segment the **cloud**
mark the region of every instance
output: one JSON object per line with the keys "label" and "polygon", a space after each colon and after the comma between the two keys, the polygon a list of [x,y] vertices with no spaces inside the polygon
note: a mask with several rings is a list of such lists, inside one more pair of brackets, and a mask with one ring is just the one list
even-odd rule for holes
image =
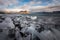
{"label": "cloud", "polygon": [[49,12],[56,11],[60,11],[60,0],[52,0],[51,2],[47,1],[45,3],[49,4],[45,6],[41,6],[39,5],[40,6],[35,6],[31,8],[31,11],[34,12]]}
{"label": "cloud", "polygon": [[[17,5],[18,3],[18,1],[16,0],[0,0],[0,8],[7,8],[9,6],[13,5]],[[2,7],[3,6],[5,7]]]}
{"label": "cloud", "polygon": [[[45,12],[58,11],[60,10],[60,0],[31,0],[30,1],[23,4],[23,5],[19,5],[20,2],[23,3],[24,0],[20,0],[19,2],[18,0],[0,0],[0,11],[1,9],[6,9],[8,7],[14,5],[14,8],[13,9],[15,8],[16,9],[30,10],[31,12],[43,12],[44,10]],[[47,5],[43,5],[44,4],[46,3]],[[19,6],[17,6],[18,4]],[[45,1],[45,2],[42,2]],[[42,6],[43,5],[43,6]]]}
{"label": "cloud", "polygon": [[41,1],[35,2],[37,1],[31,1],[27,4],[30,5],[35,5],[42,4],[42,2]]}
{"label": "cloud", "polygon": [[29,10],[33,7],[34,8],[33,6],[38,5],[43,3],[40,1],[37,2],[32,0],[33,1],[28,2],[21,6],[16,7],[14,7],[18,9],[22,9],[26,10],[24,9]]}
{"label": "cloud", "polygon": [[36,6],[33,8],[31,8],[31,12],[51,12],[56,11],[60,11],[60,6],[50,6],[52,7],[46,6]]}
{"label": "cloud", "polygon": [[60,5],[60,0],[52,0],[52,2],[50,4],[49,2],[47,6],[55,6]]}
{"label": "cloud", "polygon": [[30,7],[41,4],[43,3],[41,1],[35,2],[37,1],[31,1],[27,3],[22,6],[26,7],[24,6],[29,7],[30,5]]}
{"label": "cloud", "polygon": [[[25,1],[23,0],[18,0],[20,1],[17,0],[0,0],[0,10],[2,8],[3,9],[8,8],[13,5],[15,6],[12,8],[17,8],[24,9],[28,9],[34,5],[36,4],[37,5],[43,3],[40,1],[36,2],[35,0],[30,0],[30,1],[26,3],[21,6],[22,5],[19,5],[20,2],[23,3],[22,1]],[[18,5],[18,6],[17,7],[17,5]]]}
{"label": "cloud", "polygon": [[[40,5],[41,4],[44,3],[40,0],[35,1],[37,0],[35,0],[30,1],[29,3],[25,4],[19,8],[24,9],[28,9],[32,11],[30,12],[49,12],[56,11],[60,11],[60,5],[59,7],[60,3],[60,0],[51,0],[51,2],[50,2],[46,0],[45,4],[46,3],[49,5],[43,6]],[[34,4],[39,4],[39,5],[35,6],[32,5],[36,5]]]}

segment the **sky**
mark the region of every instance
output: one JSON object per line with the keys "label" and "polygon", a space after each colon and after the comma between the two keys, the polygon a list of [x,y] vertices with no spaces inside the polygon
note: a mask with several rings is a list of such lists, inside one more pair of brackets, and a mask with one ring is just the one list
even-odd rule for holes
{"label": "sky", "polygon": [[21,10],[30,10],[31,12],[35,12],[48,11],[48,12],[53,11],[60,11],[60,0],[0,0],[0,10],[15,10],[13,11],[18,10],[18,11]]}

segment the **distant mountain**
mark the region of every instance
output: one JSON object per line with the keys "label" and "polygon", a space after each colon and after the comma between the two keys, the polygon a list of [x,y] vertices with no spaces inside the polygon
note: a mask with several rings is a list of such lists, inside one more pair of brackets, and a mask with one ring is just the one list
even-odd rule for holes
{"label": "distant mountain", "polygon": [[5,12],[0,11],[0,14],[5,14]]}
{"label": "distant mountain", "polygon": [[42,16],[60,16],[60,11],[54,11],[52,12],[34,12],[30,14],[27,15],[31,15]]}
{"label": "distant mountain", "polygon": [[24,11],[17,12],[20,14],[29,14],[29,11],[26,10]]}

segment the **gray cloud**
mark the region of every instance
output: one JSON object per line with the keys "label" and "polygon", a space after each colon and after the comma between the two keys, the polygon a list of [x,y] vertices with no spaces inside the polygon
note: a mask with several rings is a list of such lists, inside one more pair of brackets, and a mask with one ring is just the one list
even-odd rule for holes
{"label": "gray cloud", "polygon": [[47,6],[56,6],[60,5],[60,0],[52,0],[52,2],[50,4],[49,2]]}
{"label": "gray cloud", "polygon": [[[5,8],[9,6],[10,5],[17,5],[18,3],[18,1],[16,0],[0,0],[0,8]],[[2,7],[3,6],[5,7]]]}

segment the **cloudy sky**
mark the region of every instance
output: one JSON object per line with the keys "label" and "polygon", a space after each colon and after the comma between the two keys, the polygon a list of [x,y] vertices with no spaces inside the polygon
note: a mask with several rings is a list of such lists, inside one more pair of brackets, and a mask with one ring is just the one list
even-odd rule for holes
{"label": "cloudy sky", "polygon": [[60,0],[0,0],[0,10],[7,10],[5,9],[14,10],[12,9],[17,10],[19,11],[20,10],[29,10],[33,12],[48,11],[48,12],[53,11],[59,11],[60,9]]}

